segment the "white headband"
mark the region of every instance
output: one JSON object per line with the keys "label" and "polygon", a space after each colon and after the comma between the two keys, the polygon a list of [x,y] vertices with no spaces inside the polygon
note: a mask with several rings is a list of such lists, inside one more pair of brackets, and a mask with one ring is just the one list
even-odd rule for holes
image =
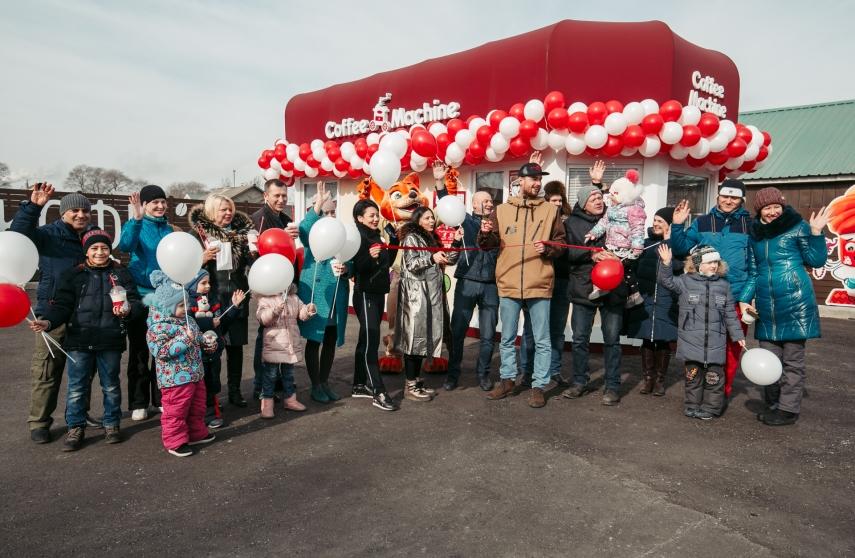
{"label": "white headband", "polygon": [[717,262],[721,260],[720,254],[717,252],[709,252],[702,255],[701,262],[702,263]]}
{"label": "white headband", "polygon": [[743,198],[743,193],[740,189],[732,187],[722,187],[719,191],[719,195]]}

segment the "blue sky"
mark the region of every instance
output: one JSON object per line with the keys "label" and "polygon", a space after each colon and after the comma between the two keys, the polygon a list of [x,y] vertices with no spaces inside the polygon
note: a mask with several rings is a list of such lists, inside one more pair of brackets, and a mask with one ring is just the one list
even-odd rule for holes
{"label": "blue sky", "polygon": [[723,52],[734,60],[741,73],[741,109],[746,110],[855,98],[855,75],[851,70],[855,49],[852,27],[855,5],[845,1],[764,1],[648,2],[494,1],[377,2],[151,1],[125,2],[0,0],[0,158],[16,176],[61,182],[76,163],[117,168],[132,177],[166,185],[176,181],[197,180],[215,187],[236,168],[239,182],[257,174],[256,159],[260,150],[282,135],[282,116],[287,99],[296,94],[403,66],[551,24],[560,19],[619,21],[663,20],[679,35],[697,44]]}

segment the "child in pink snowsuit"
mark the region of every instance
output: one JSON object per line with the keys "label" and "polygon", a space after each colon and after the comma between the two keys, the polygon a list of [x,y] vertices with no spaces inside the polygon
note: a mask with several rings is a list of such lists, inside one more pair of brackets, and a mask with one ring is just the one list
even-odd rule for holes
{"label": "child in pink snowsuit", "polygon": [[148,319],[147,343],[156,363],[157,386],[162,390],[162,411],[161,420],[163,445],[170,454],[180,457],[190,456],[194,453],[193,446],[212,442],[216,437],[209,432],[204,420],[206,411],[206,395],[202,354],[203,337],[194,319],[186,319],[183,287],[171,280],[162,271],[153,271],[150,279],[156,291],[144,297],[143,302],[151,307]]}
{"label": "child in pink snowsuit", "polygon": [[[643,251],[645,232],[646,215],[644,201],[640,198],[641,186],[636,184],[638,180],[638,172],[631,168],[625,176],[614,181],[609,190],[611,203],[599,221],[585,237],[586,241],[598,239],[605,234],[605,248],[621,259],[624,267],[624,279],[629,291],[629,295],[626,306],[631,307],[643,302],[637,287],[635,272],[637,261]],[[608,292],[595,287],[589,297],[592,301]]]}

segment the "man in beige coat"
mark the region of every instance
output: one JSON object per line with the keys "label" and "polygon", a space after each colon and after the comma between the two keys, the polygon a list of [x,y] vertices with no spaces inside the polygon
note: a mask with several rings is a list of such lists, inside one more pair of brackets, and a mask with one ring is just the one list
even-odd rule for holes
{"label": "man in beige coat", "polygon": [[500,354],[501,358],[500,375],[502,381],[487,395],[489,399],[502,399],[514,391],[517,372],[515,343],[520,313],[524,308],[528,308],[535,344],[534,371],[529,400],[530,407],[539,408],[545,405],[544,390],[550,380],[549,373],[551,346],[549,331],[550,300],[554,281],[553,260],[565,253],[563,248],[549,243],[565,243],[565,231],[556,207],[540,198],[541,177],[548,174],[534,161],[522,166],[519,172],[520,195],[511,197],[488,218],[483,218],[478,240],[480,246],[486,249],[500,247],[496,267],[496,278],[500,300],[499,313],[501,324]]}

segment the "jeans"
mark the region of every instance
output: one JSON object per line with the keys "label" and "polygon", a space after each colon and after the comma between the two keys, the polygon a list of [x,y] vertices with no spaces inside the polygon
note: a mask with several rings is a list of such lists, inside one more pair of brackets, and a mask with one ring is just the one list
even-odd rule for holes
{"label": "jeans", "polygon": [[494,349],[494,339],[498,316],[499,300],[497,287],[495,283],[485,283],[461,278],[457,280],[454,295],[453,309],[450,322],[451,334],[451,342],[449,350],[448,379],[459,379],[461,372],[460,366],[462,361],[464,342],[476,304],[478,306],[479,334],[480,340],[478,361],[476,370],[479,378],[489,377],[489,371]]}
{"label": "jeans", "polygon": [[[561,361],[564,350],[565,338],[564,334],[569,314],[570,303],[567,291],[570,279],[556,277],[553,290],[553,296],[550,302],[550,309],[549,330],[551,346],[551,359],[549,371],[550,377],[560,374]],[[525,374],[532,375],[534,363],[534,340],[527,308],[524,312],[525,321],[520,346],[520,366]]]}
{"label": "jeans", "polygon": [[68,384],[66,410],[65,417],[68,428],[85,427],[86,415],[91,388],[91,372],[93,364],[97,365],[98,374],[103,393],[103,403],[104,407],[103,426],[108,427],[119,427],[121,416],[120,366],[122,351],[69,351],[68,370]]}
{"label": "jeans", "polygon": [[550,381],[549,371],[551,356],[551,346],[549,336],[549,325],[550,299],[544,298],[519,299],[501,297],[499,309],[502,326],[500,344],[500,353],[501,359],[500,374],[501,380],[514,380],[517,374],[516,351],[515,344],[520,313],[524,308],[528,309],[531,320],[535,346],[534,369],[532,387],[543,389]]}
{"label": "jeans", "polygon": [[294,365],[289,363],[272,363],[264,362],[262,367],[261,386],[261,393],[260,397],[263,399],[270,399],[274,397],[274,389],[277,379],[281,378],[284,389],[284,395],[286,399],[296,392],[293,373]]}
{"label": "jeans", "polygon": [[605,366],[604,381],[606,390],[619,391],[621,382],[620,371],[622,352],[620,345],[620,334],[623,318],[623,306],[619,305],[598,307],[581,304],[574,304],[571,320],[572,336],[572,383],[585,386],[589,379],[588,361],[589,357],[589,343],[595,314],[599,308],[603,338],[603,346]]}

